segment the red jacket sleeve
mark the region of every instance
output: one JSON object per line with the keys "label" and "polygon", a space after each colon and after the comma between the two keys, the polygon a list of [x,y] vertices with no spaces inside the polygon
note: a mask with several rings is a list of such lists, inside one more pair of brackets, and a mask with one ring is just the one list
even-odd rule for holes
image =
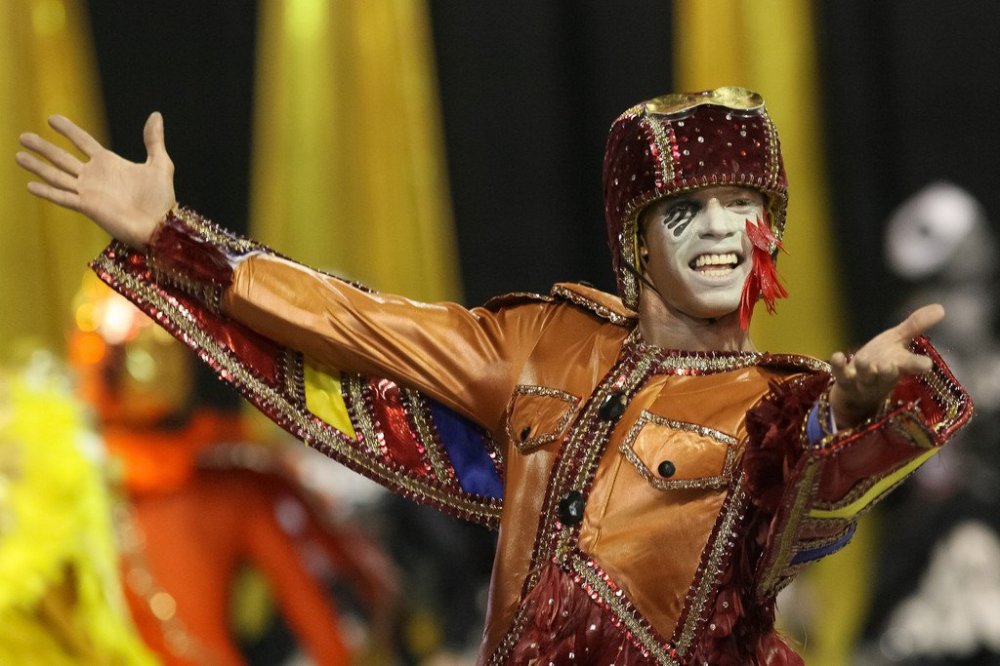
{"label": "red jacket sleeve", "polygon": [[818,410],[820,423],[827,423],[830,376],[822,374],[771,387],[772,391],[748,416],[747,425],[750,438],[746,463],[749,485],[756,507],[769,520],[757,522],[763,549],[757,571],[757,595],[770,597],[787,584],[801,568],[844,547],[852,537],[857,519],[934,455],[949,438],[972,417],[972,402],[928,340],[922,337],[913,341],[913,352],[929,356],[935,363],[928,373],[901,379],[881,412],[855,427],[827,434],[816,441],[806,434],[810,413]]}

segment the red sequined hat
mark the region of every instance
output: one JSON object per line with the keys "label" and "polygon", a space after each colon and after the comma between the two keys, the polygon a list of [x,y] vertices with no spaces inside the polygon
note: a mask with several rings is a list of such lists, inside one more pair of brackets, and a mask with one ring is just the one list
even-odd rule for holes
{"label": "red sequined hat", "polygon": [[781,240],[787,204],[787,185],[776,128],[767,113],[761,95],[743,88],[726,87],[710,91],[664,95],[638,104],[621,114],[612,125],[606,147],[603,170],[605,214],[619,294],[627,307],[637,310],[639,289],[636,276],[629,266],[640,270],[637,254],[637,218],[642,209],[652,202],[681,192],[714,185],[739,185],[757,189],[765,195],[770,225],[777,240]]}

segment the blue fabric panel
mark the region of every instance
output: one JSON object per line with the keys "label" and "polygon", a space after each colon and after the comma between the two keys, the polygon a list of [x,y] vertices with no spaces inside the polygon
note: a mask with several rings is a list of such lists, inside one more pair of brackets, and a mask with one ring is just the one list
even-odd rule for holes
{"label": "blue fabric panel", "polygon": [[819,422],[819,406],[818,404],[813,407],[808,416],[806,428],[806,432],[808,440],[811,445],[815,445],[824,438],[824,434]]}
{"label": "blue fabric panel", "polygon": [[819,559],[835,552],[847,545],[855,533],[856,527],[856,523],[852,523],[846,533],[836,541],[832,543],[822,547],[801,551],[794,556],[791,563],[795,565],[804,563]]}
{"label": "blue fabric panel", "polygon": [[489,456],[488,439],[478,426],[446,407],[432,400],[428,400],[435,427],[453,466],[460,486],[464,492],[480,496],[503,499],[503,484],[495,468],[493,459]]}

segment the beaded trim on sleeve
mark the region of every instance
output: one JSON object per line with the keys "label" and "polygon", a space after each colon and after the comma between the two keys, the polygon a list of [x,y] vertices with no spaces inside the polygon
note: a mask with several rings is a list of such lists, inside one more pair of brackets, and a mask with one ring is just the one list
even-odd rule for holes
{"label": "beaded trim on sleeve", "polygon": [[775,595],[789,583],[793,577],[787,567],[793,557],[801,522],[805,520],[807,512],[814,494],[820,467],[816,459],[804,458],[800,463],[802,470],[793,475],[795,479],[793,487],[786,490],[786,496],[791,497],[790,508],[787,512],[786,521],[781,530],[775,553],[764,568],[757,592],[759,599]]}
{"label": "beaded trim on sleeve", "polygon": [[423,445],[423,453],[428,464],[434,472],[435,477],[457,487],[457,482],[452,465],[436,431],[432,424],[431,416],[422,395],[418,390],[403,388],[400,393],[406,409],[406,413]]}
{"label": "beaded trim on sleeve", "polygon": [[147,248],[146,261],[156,282],[175,288],[199,301],[215,314],[221,313],[221,302],[225,289],[231,284],[233,267],[239,258],[262,247],[248,240],[240,238],[212,223],[190,209],[175,206],[158,225]]}
{"label": "beaded trim on sleeve", "polygon": [[359,378],[345,377],[344,388],[352,420],[360,436],[357,440],[349,438],[311,414],[299,400],[302,394],[301,388],[291,388],[301,377],[301,359],[290,358],[281,350],[280,364],[284,370],[292,370],[296,377],[282,376],[277,385],[263,379],[239,355],[240,350],[229,349],[200,323],[203,316],[182,300],[186,294],[173,295],[166,286],[154,282],[143,261],[144,257],[117,242],[91,263],[92,267],[104,281],[128,298],[199,355],[221,377],[236,387],[245,397],[265,414],[300,440],[395,492],[458,517],[492,527],[498,526],[502,500],[468,493],[456,487],[453,478],[422,477],[401,472],[400,467],[382,456],[381,443],[384,438],[375,421],[371,403]]}
{"label": "beaded trim on sleeve", "polygon": [[[784,510],[786,522],[779,531],[780,536],[774,552],[764,567],[760,593],[773,595],[789,582],[797,569],[791,563],[796,553],[807,548],[798,538],[803,525],[816,519],[809,517],[809,510],[838,511],[863,501],[862,505],[852,508],[849,521],[834,517],[823,517],[823,521],[833,521],[831,527],[852,522],[870,510],[884,496],[916,471],[917,467],[904,465],[875,474],[857,483],[845,496],[834,501],[824,501],[817,497],[818,476],[827,460],[834,459],[851,446],[864,446],[866,438],[883,428],[908,441],[915,451],[911,461],[927,460],[949,436],[966,423],[971,416],[971,401],[950,373],[926,338],[918,337],[910,347],[914,352],[926,354],[935,362],[932,370],[914,379],[941,413],[929,422],[915,402],[886,401],[876,414],[854,427],[828,434],[820,441],[809,446],[803,419],[801,438],[805,454],[798,464],[800,470],[796,484],[785,493],[792,498]],[[821,425],[824,410],[829,416],[828,390],[819,399]]]}

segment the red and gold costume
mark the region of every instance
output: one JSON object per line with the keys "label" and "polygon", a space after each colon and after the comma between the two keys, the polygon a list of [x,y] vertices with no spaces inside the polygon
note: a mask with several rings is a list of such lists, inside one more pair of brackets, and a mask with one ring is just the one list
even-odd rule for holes
{"label": "red and gold costume", "polygon": [[663,98],[630,109],[613,126],[605,169],[607,211],[623,300],[580,285],[558,284],[549,296],[511,295],[470,311],[453,304],[428,305],[376,293],[300,266],[208,223],[191,211],[176,208],[160,225],[145,255],[114,244],[93,264],[100,275],[187,343],[270,417],[306,442],[404,495],[500,529],[481,664],[801,664],[773,630],[774,596],[803,566],[845,545],[859,516],[926,459],[972,414],[970,401],[925,338],[914,341],[914,350],[935,360],[932,372],[901,381],[881,413],[855,428],[833,432],[826,397],[832,380],[825,364],[806,357],[745,352],[691,352],[654,348],[643,341],[636,326],[635,219],[642,206],[678,191],[716,184],[741,184],[766,193],[772,232],[779,239],[784,220],[785,185],[776,135],[758,96],[730,91]]}

